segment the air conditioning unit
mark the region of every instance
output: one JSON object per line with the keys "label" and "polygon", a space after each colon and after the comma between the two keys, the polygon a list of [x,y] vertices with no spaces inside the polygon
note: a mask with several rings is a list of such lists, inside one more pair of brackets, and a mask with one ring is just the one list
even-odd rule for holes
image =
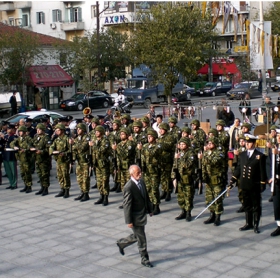
{"label": "air conditioning unit", "polygon": [[52,29],[56,29],[56,24],[55,23],[51,23],[50,26]]}

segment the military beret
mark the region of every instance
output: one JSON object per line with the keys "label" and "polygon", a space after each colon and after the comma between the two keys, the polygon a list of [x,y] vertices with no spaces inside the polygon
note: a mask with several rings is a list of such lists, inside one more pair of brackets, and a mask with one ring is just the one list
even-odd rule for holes
{"label": "military beret", "polygon": [[57,124],[55,127],[55,129],[59,129],[63,130],[67,129],[65,127],[65,125],[61,124]]}
{"label": "military beret", "polygon": [[190,128],[185,126],[186,127],[182,127],[181,130],[181,132],[185,132],[189,134],[191,134],[191,129]]}
{"label": "military beret", "polygon": [[191,121],[191,124],[193,124],[199,127],[200,125],[200,121],[196,119],[195,119]]}
{"label": "military beret", "polygon": [[105,134],[105,128],[103,126],[99,125],[95,128],[95,131],[98,131],[102,133],[103,134]]}
{"label": "military beret", "polygon": [[216,126],[219,125],[225,127],[226,125],[225,121],[223,120],[217,120],[216,122]]}
{"label": "military beret", "polygon": [[76,127],[82,129],[85,133],[87,130],[86,125],[83,123],[78,123]]}
{"label": "military beret", "polygon": [[190,139],[186,137],[182,137],[178,142],[180,143],[182,142],[185,143],[189,148],[191,145],[191,140]]}
{"label": "military beret", "polygon": [[128,136],[130,134],[127,128],[122,127],[120,130],[120,132],[123,132],[127,134]]}
{"label": "military beret", "polygon": [[150,121],[148,117],[146,116],[145,116],[141,118],[141,121],[146,123],[150,123]]}
{"label": "military beret", "polygon": [[161,123],[159,126],[160,129],[163,129],[167,131],[170,129],[169,125],[166,123]]}
{"label": "military beret", "polygon": [[143,125],[141,121],[139,120],[137,120],[133,122],[132,126],[134,127],[138,127],[142,128]]}
{"label": "military beret", "polygon": [[147,130],[147,135],[149,135],[155,138],[158,138],[158,135],[156,131],[152,129],[148,129],[150,130]]}
{"label": "military beret", "polygon": [[169,117],[168,122],[169,123],[177,123],[177,118],[175,117]]}
{"label": "military beret", "polygon": [[27,130],[26,126],[21,126],[18,128],[18,132],[19,131],[27,132]]}
{"label": "military beret", "polygon": [[247,129],[251,130],[251,125],[248,123],[243,123],[241,127],[241,128],[244,127],[249,128]]}
{"label": "military beret", "polygon": [[91,119],[91,123],[94,123],[98,125],[100,124],[100,122],[98,118],[95,117]]}
{"label": "military beret", "polygon": [[117,119],[116,119],[112,122],[118,125],[120,128],[121,124],[121,121]]}
{"label": "military beret", "polygon": [[211,142],[217,147],[218,145],[218,139],[215,137],[209,137],[206,141],[206,143]]}
{"label": "military beret", "polygon": [[36,127],[36,129],[38,129],[45,130],[46,128],[44,124],[40,123],[38,123]]}

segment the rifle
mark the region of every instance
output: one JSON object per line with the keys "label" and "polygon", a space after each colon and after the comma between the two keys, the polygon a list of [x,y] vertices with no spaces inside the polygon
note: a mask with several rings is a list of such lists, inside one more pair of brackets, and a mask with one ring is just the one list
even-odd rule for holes
{"label": "rifle", "polygon": [[[176,156],[173,168],[173,179],[174,193],[177,194],[178,192],[178,183],[181,179],[181,178],[178,168],[178,159]],[[177,149],[175,153],[176,154],[180,153],[179,152],[178,143],[177,141],[176,149]]]}
{"label": "rifle", "polygon": [[[201,195],[203,192],[202,175],[202,160],[200,159],[198,159],[198,168],[196,169],[198,184],[198,195]],[[201,154],[201,151],[200,152]]]}
{"label": "rifle", "polygon": [[[116,150],[113,149],[113,156],[112,160],[114,171],[114,179],[113,177],[114,182],[116,182],[118,178],[118,168],[117,161]],[[116,143],[113,144],[116,145]]]}
{"label": "rifle", "polygon": [[[89,145],[89,177],[93,176],[93,165],[92,150],[92,146]],[[87,140],[90,141],[90,139],[88,136]]]}
{"label": "rifle", "polygon": [[[139,149],[137,149],[136,163],[140,168],[142,171],[141,157],[141,150]],[[139,142],[138,145],[142,144],[143,143]]]}
{"label": "rifle", "polygon": [[[74,173],[73,168],[73,164],[74,162],[73,157],[72,144],[70,144],[70,152],[69,157],[70,157],[69,172],[70,174]],[[71,139],[70,136],[69,139]]]}

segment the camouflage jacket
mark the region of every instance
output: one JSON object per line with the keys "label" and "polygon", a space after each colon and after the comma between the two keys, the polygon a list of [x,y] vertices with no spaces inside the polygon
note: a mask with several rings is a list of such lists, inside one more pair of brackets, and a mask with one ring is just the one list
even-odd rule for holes
{"label": "camouflage jacket", "polygon": [[73,160],[77,160],[78,164],[82,164],[89,163],[90,159],[90,150],[89,141],[90,139],[88,135],[79,135],[74,139],[74,143],[72,146],[72,156]]}
{"label": "camouflage jacket", "polygon": [[160,148],[158,143],[152,143],[154,144],[147,143],[142,147],[141,154],[141,162],[143,171],[144,173],[146,168],[147,169],[149,170],[149,173],[156,173],[158,172],[158,168],[160,165],[161,159],[160,161],[161,152],[162,154],[161,148]]}
{"label": "camouflage jacket", "polygon": [[31,137],[27,135],[27,136],[15,138],[10,144],[10,146],[11,148],[18,147],[19,149],[17,153],[16,154],[16,158],[22,162],[26,161],[30,161],[32,156],[30,149],[32,146],[32,139]]}
{"label": "camouflage jacket", "polygon": [[218,133],[218,138],[217,136],[219,143],[219,145],[222,149],[225,154],[228,152],[229,148],[230,136],[228,132],[226,131],[222,131]]}
{"label": "camouflage jacket", "polygon": [[206,134],[203,129],[200,128],[196,130],[192,130],[191,135],[195,136],[194,137],[193,139],[197,142],[198,142],[201,149],[203,149],[204,144],[206,140]]}
{"label": "camouflage jacket", "polygon": [[147,135],[146,135],[142,132],[138,133],[140,134],[132,133],[131,135],[133,139],[133,141],[137,144],[141,143],[143,145],[147,143]]}
{"label": "camouflage jacket", "polygon": [[100,168],[107,168],[110,162],[109,159],[112,153],[111,148],[110,142],[106,136],[102,136],[101,140],[96,139],[94,142],[94,144],[92,147],[92,156],[93,164],[94,166],[98,166]]}
{"label": "camouflage jacket", "polygon": [[161,163],[169,163],[173,164],[173,159],[175,151],[175,147],[176,143],[173,136],[169,133],[168,132],[158,138],[157,141],[159,148],[161,148],[161,152],[162,150],[160,161],[161,159]]}
{"label": "camouflage jacket", "polygon": [[121,141],[121,142],[117,144],[116,154],[117,158],[117,162],[118,168],[124,170],[128,170],[129,166],[135,163],[136,148],[136,144],[134,141],[128,140],[124,140],[126,141]]}
{"label": "camouflage jacket", "polygon": [[[196,155],[193,149],[189,149],[186,151],[179,151],[180,157],[178,160],[178,169],[181,176],[186,175],[191,175],[195,174],[195,170],[198,166],[198,162],[197,153]],[[173,167],[175,168],[175,162]],[[176,159],[175,160],[176,162]]]}
{"label": "camouflage jacket", "polygon": [[174,141],[177,142],[178,142],[178,141],[181,137],[182,131],[181,133],[181,129],[177,126],[174,126],[174,127],[170,129],[169,133],[174,137]]}
{"label": "camouflage jacket", "polygon": [[58,137],[54,140],[49,149],[49,154],[52,155],[54,151],[58,151],[60,153],[58,154],[54,154],[54,158],[57,162],[58,163],[69,163],[70,161],[70,153],[71,153],[70,149],[69,138],[65,135],[61,136],[63,137]]}
{"label": "camouflage jacket", "polygon": [[119,131],[114,131],[110,132],[110,133],[107,137],[110,143],[110,145],[113,145],[115,143],[119,144],[117,143],[121,142],[120,135],[120,131],[118,130]]}
{"label": "camouflage jacket", "polygon": [[36,134],[32,140],[32,147],[35,148],[37,149],[35,150],[40,150],[40,153],[37,154],[36,151],[34,151],[35,157],[37,163],[45,161],[49,156],[49,148],[51,144],[51,141],[49,135],[47,134],[40,135]]}

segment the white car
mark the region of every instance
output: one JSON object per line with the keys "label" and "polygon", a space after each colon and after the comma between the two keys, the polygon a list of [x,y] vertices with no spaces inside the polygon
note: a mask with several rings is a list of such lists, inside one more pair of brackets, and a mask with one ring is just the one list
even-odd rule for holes
{"label": "white car", "polygon": [[65,116],[61,114],[56,112],[44,110],[39,110],[41,111],[30,111],[19,113],[4,120],[12,124],[18,123],[20,119],[24,119],[28,118],[33,119],[33,121],[38,123],[43,116],[43,115],[47,115],[46,114],[50,116],[50,120],[51,124],[52,124],[54,120]]}

